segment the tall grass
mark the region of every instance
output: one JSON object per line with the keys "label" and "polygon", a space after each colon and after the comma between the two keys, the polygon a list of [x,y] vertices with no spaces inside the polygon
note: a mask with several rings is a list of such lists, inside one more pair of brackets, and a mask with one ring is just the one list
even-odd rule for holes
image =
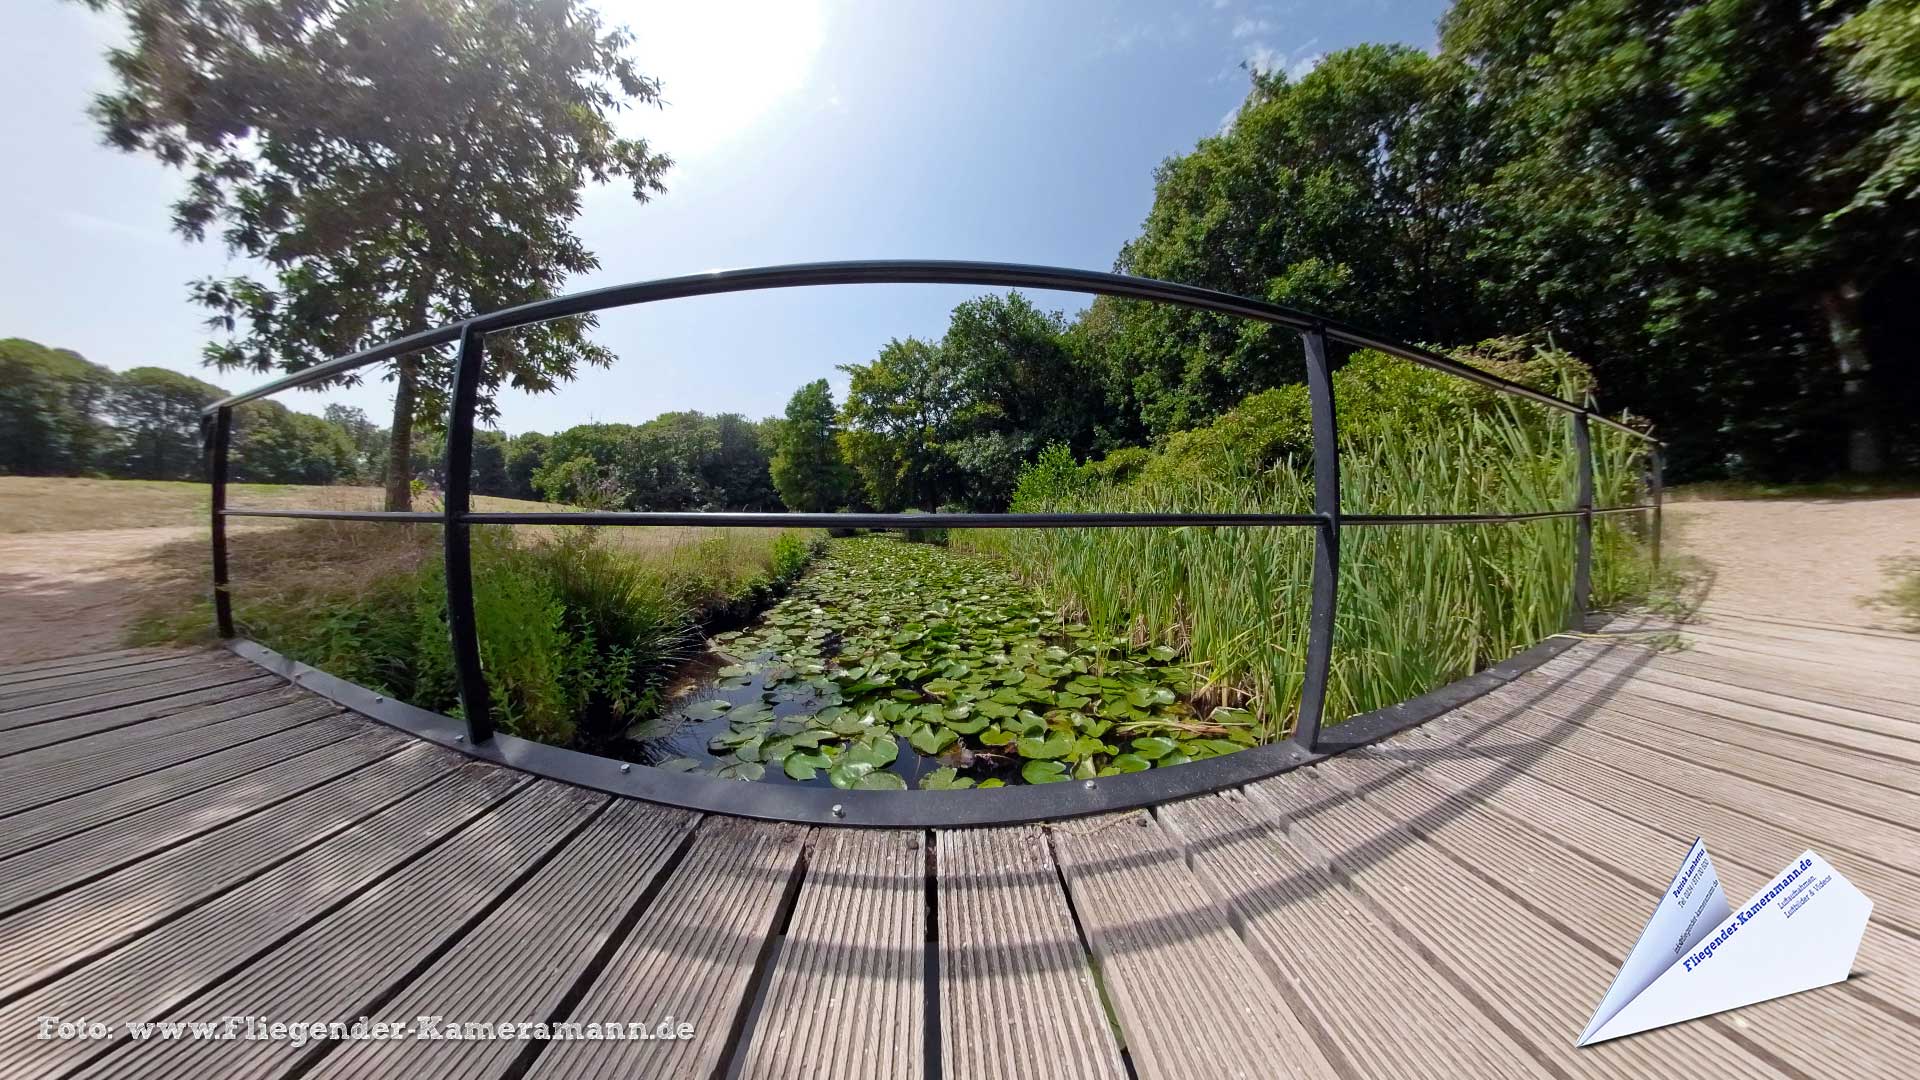
{"label": "tall grass", "polygon": [[[483,525],[473,530],[473,593],[481,657],[496,721],[507,732],[544,741],[592,749],[656,710],[671,674],[697,650],[703,631],[735,624],[797,576],[820,548],[817,532],[763,529],[720,537],[690,532],[626,537],[627,530],[567,526],[533,529]],[[316,521],[237,534],[231,542],[236,624],[241,634],[315,667],[422,707],[458,714],[458,692],[448,636],[440,526]],[[192,542],[165,555],[183,570],[139,621],[134,634],[142,642],[203,640],[212,633],[210,603],[196,598],[205,558],[204,543]]]}
{"label": "tall grass", "polygon": [[[1291,731],[1300,703],[1311,598],[1312,528],[1235,528],[970,532],[956,542],[996,552],[1097,630],[1180,647],[1209,677],[1204,700],[1253,708],[1269,739]],[[1327,718],[1331,721],[1405,700],[1489,665],[1567,627],[1571,612],[1575,529],[1571,519],[1507,524],[1439,526],[1349,526],[1344,528]],[[1454,398],[1457,407],[1434,407],[1429,372],[1380,383],[1381,358],[1335,380],[1364,419],[1342,437],[1342,507],[1348,513],[1531,512],[1572,506],[1576,488],[1570,418],[1522,401],[1478,395]],[[1023,481],[1020,509],[1309,513],[1313,503],[1310,458],[1283,439],[1251,439],[1237,435],[1196,458],[1112,480],[1110,470],[1076,467],[1063,451],[1050,451]],[[1610,605],[1644,587],[1646,570],[1632,522],[1600,517],[1595,522],[1593,600]],[[1621,505],[1638,499],[1638,442],[1619,435],[1595,442],[1596,506]],[[1282,448],[1277,460],[1250,460],[1237,450],[1259,442]]]}

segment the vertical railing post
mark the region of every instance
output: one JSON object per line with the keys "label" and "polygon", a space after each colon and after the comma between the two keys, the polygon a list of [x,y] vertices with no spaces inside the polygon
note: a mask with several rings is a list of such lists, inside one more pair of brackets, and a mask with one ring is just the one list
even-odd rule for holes
{"label": "vertical railing post", "polygon": [[444,527],[444,553],[448,622],[453,660],[470,744],[481,744],[492,738],[493,730],[488,692],[482,670],[474,608],[469,523],[464,519],[470,508],[473,427],[484,356],[482,335],[469,323],[462,331],[457,364],[453,380],[446,441]]}
{"label": "vertical railing post", "polygon": [[1577,505],[1575,566],[1570,627],[1577,632],[1584,629],[1591,589],[1592,531],[1594,492],[1591,445],[1588,413],[1583,409],[1572,414],[1577,473]]}
{"label": "vertical railing post", "polygon": [[1651,560],[1653,569],[1658,572],[1661,556],[1663,486],[1663,457],[1661,444],[1653,443],[1649,455],[1649,470],[1648,483],[1651,506],[1651,520],[1649,532]]}
{"label": "vertical railing post", "polygon": [[1315,531],[1308,641],[1299,715],[1294,736],[1297,745],[1308,752],[1315,748],[1324,715],[1330,672],[1337,603],[1337,586],[1341,539],[1340,464],[1337,426],[1325,332],[1317,327],[1302,334],[1307,374],[1313,436],[1314,512],[1321,520]]}
{"label": "vertical railing post", "polygon": [[210,486],[210,522],[213,598],[218,636],[223,640],[235,638],[229,590],[228,551],[225,521],[232,419],[232,407],[226,405],[201,418],[207,457],[207,473]]}

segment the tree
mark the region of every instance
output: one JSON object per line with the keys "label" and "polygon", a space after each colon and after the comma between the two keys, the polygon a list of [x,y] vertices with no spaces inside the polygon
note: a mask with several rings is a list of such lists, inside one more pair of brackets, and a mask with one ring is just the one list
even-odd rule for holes
{"label": "tree", "polygon": [[471,491],[475,495],[510,496],[506,457],[508,438],[500,432],[492,430],[476,430],[473,437]]}
{"label": "tree", "polygon": [[823,378],[802,386],[789,400],[768,471],[784,507],[794,512],[831,512],[848,505],[853,477],[841,455],[836,409],[828,382]]}
{"label": "tree", "polygon": [[[1347,320],[1412,340],[1455,342],[1487,336],[1494,328],[1476,294],[1481,268],[1473,252],[1477,214],[1468,195],[1483,167],[1468,70],[1455,61],[1402,46],[1364,45],[1333,54],[1296,82],[1283,73],[1259,74],[1231,127],[1157,169],[1155,199],[1140,236],[1122,247],[1119,270],[1266,299]],[[1089,310],[1107,325],[1089,339],[1110,371],[1103,382],[1121,388],[1149,431],[1158,436],[1201,424],[1253,392],[1303,379],[1297,336],[1259,322],[1143,302],[1101,301]]]}
{"label": "tree", "polygon": [[235,410],[229,463],[230,479],[241,482],[323,485],[351,482],[358,479],[356,450],[347,430],[318,416],[294,411],[275,401],[263,400],[245,403]]}
{"label": "tree", "polygon": [[871,363],[840,366],[851,376],[847,401],[843,408],[842,454],[863,483],[868,502],[884,512],[913,508],[936,510],[943,494],[954,490],[953,465],[941,440],[963,398],[957,375],[937,344],[910,337],[890,340]]}
{"label": "tree", "polygon": [[[623,57],[628,32],[607,29],[581,0],[314,0],[243,4],[233,0],[84,0],[94,9],[117,8],[127,16],[130,44],[109,54],[118,85],[96,98],[93,112],[111,146],[150,154],[190,174],[187,193],[174,207],[174,229],[194,241],[216,226],[230,252],[265,263],[272,280],[243,276],[195,281],[192,296],[211,311],[210,326],[231,336],[206,348],[206,360],[221,368],[293,370],[471,314],[549,297],[570,276],[598,264],[571,229],[584,183],[626,178],[641,202],[660,190],[669,161],[641,140],[618,137],[610,118],[630,102],[658,104],[660,88]],[[483,389],[549,390],[584,364],[607,365],[613,357],[585,337],[594,320],[580,316],[489,338]],[[443,350],[399,358],[387,366],[396,390],[387,461],[410,462],[415,419],[441,415],[449,364]],[[387,469],[387,509],[410,508],[410,478],[403,469]]]}
{"label": "tree", "polygon": [[118,374],[107,407],[123,436],[123,455],[118,465],[119,474],[137,479],[158,480],[196,479],[201,475],[202,450],[199,423],[203,408],[227,395],[223,389],[181,373],[157,367],[140,367]]}
{"label": "tree", "polygon": [[[1843,29],[1862,3],[1657,0],[1638,4],[1528,0],[1460,0],[1443,21],[1443,51],[1471,65],[1478,93],[1491,109],[1486,128],[1498,169],[1476,194],[1487,215],[1481,249],[1511,261],[1512,271],[1494,280],[1498,305],[1512,316],[1552,330],[1559,344],[1592,359],[1612,401],[1635,404],[1676,431],[1681,469],[1824,473],[1843,466],[1870,472],[1888,460],[1884,436],[1903,394],[1893,367],[1873,354],[1905,345],[1876,330],[1875,316],[1915,289],[1920,232],[1912,195],[1861,200],[1880,174],[1870,149],[1889,123],[1889,102],[1864,97],[1845,70],[1846,50],[1825,43],[1878,35]],[[1867,70],[1882,70],[1870,53],[1854,53]]]}
{"label": "tree", "polygon": [[539,500],[543,496],[534,482],[534,476],[544,466],[549,444],[548,436],[538,432],[528,432],[512,437],[508,442],[505,452],[505,461],[507,488],[505,494],[509,497],[526,500]]}
{"label": "tree", "polygon": [[384,474],[388,433],[374,424],[361,408],[335,403],[324,405],[322,417],[344,432],[355,448],[356,475],[362,483],[377,482]]}
{"label": "tree", "polygon": [[[1066,334],[1066,319],[1058,312],[1042,312],[1018,292],[989,295],[956,306],[939,347],[945,364],[955,373],[960,399],[941,441],[964,486],[941,502],[958,502],[978,511],[1005,509],[1021,469],[1044,447],[1058,442],[1082,457],[1092,449],[1099,426],[1107,414],[1106,401]],[[1086,386],[1092,393],[1066,391]]]}
{"label": "tree", "polygon": [[47,476],[74,475],[109,466],[115,433],[100,416],[112,388],[112,372],[69,350],[49,348],[23,338],[0,340],[0,473]]}

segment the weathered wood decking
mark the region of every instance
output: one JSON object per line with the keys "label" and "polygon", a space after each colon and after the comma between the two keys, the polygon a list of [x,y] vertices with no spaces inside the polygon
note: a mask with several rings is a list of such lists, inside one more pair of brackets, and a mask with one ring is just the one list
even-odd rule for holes
{"label": "weathered wood decking", "polygon": [[[920,833],[814,829],[708,817],[622,800],[465,759],[345,712],[234,657],[132,650],[0,670],[0,1076],[788,1077],[1643,1076],[1920,1077],[1920,638],[1724,615],[1687,631],[1690,651],[1658,654],[1628,643],[1587,641],[1513,683],[1389,742],[1243,789],[1130,814],[1015,828]],[[1571,1045],[1694,835],[1702,834],[1736,903],[1806,846],[1819,850],[1877,903],[1852,981],[1582,1051]],[[221,1021],[231,1015],[286,1021],[596,1022],[689,1022],[692,1037],[668,1040],[323,1040],[129,1037],[126,1021]],[[39,1038],[44,1017],[110,1024],[100,1038]]]}

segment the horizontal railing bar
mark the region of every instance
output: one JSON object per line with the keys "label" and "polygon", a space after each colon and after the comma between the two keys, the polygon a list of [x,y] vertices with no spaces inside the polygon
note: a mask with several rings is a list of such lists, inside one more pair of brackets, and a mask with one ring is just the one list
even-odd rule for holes
{"label": "horizontal railing bar", "polygon": [[367,365],[458,340],[464,323],[453,323],[404,337],[365,350],[333,359],[292,373],[249,390],[229,396],[204,408],[202,414],[210,414],[221,408],[227,408],[342,375]]}
{"label": "horizontal railing bar", "polygon": [[1494,524],[1577,517],[1582,513],[1578,509],[1536,512],[1473,514],[1361,514],[1343,513],[1341,519],[1343,525],[1400,526],[1405,525]]}
{"label": "horizontal railing bar", "polygon": [[[1311,514],[1159,513],[1061,513],[1039,514],[942,513],[919,514],[732,512],[529,512],[475,512],[461,516],[468,524],[639,526],[681,526],[724,528],[1009,529],[1030,528],[1235,527],[1292,527],[1320,525],[1323,519]],[[1509,523],[1580,516],[1579,510],[1504,514],[1431,514],[1397,515],[1341,514],[1342,524],[1386,526]],[[220,512],[225,517],[444,523],[445,515],[435,512],[405,512],[230,508]],[[1594,515],[1652,510],[1650,503],[1593,510]]]}
{"label": "horizontal railing bar", "polygon": [[[1419,348],[1300,311],[1211,289],[1110,273],[1031,265],[941,260],[871,260],[802,264],[721,271],[588,290],[487,313],[320,364],[207,406],[207,412],[332,378],[371,363],[456,340],[469,324],[484,334],[615,308],[680,298],[786,288],[850,284],[936,284],[1019,287],[1093,294],[1165,303],[1248,318],[1301,330],[1320,330],[1338,342],[1373,349],[1562,411],[1585,414],[1584,407]],[[1601,423],[1650,442],[1659,441],[1644,432],[1595,416]]]}
{"label": "horizontal railing bar", "polygon": [[1312,514],[1105,513],[1040,513],[1036,514],[948,513],[905,514],[885,513],[642,512],[477,512],[464,515],[461,520],[471,524],[576,524],[626,526],[685,526],[735,528],[1002,529],[1083,527],[1106,528],[1202,526],[1318,526],[1322,519]]}
{"label": "horizontal railing bar", "polygon": [[241,509],[228,508],[221,512],[221,516],[230,517],[277,518],[296,519],[414,522],[441,524],[445,519],[443,514],[434,512],[353,511]]}

